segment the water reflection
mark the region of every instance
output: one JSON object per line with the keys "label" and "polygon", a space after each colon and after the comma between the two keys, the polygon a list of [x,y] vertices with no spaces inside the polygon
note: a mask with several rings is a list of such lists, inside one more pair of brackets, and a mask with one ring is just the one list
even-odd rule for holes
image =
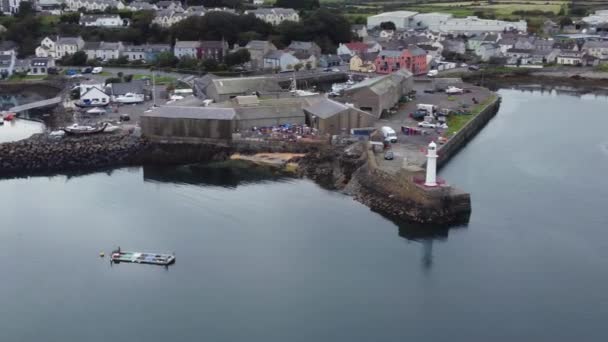
{"label": "water reflection", "polygon": [[203,186],[214,186],[228,188],[236,188],[240,185],[256,183],[283,181],[290,179],[290,177],[265,167],[251,165],[247,163],[231,161],[203,164],[193,164],[177,166],[173,165],[163,165],[143,166],[144,181],[151,182],[185,184]]}

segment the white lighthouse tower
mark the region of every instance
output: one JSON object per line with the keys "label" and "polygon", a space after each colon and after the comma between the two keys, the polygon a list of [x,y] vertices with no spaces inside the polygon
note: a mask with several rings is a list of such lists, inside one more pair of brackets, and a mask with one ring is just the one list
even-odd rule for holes
{"label": "white lighthouse tower", "polygon": [[428,145],[427,156],[426,177],[425,186],[437,186],[436,178],[437,154],[437,146],[434,141],[430,141],[432,142]]}

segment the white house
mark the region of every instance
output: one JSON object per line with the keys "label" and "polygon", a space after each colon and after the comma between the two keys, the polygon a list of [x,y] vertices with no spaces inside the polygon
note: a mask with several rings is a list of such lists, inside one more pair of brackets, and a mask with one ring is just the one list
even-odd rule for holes
{"label": "white house", "polygon": [[253,5],[259,6],[264,5],[264,0],[253,0]]}
{"label": "white house", "polygon": [[122,42],[105,42],[87,42],[85,45],[84,50],[86,53],[89,60],[107,61],[113,59],[118,59],[121,55],[124,48]]}
{"label": "white house", "polygon": [[198,50],[201,45],[201,41],[181,41],[177,40],[174,47],[174,55],[178,58],[188,57],[196,59],[198,55]]}
{"label": "white house", "polygon": [[80,21],[79,22],[81,26],[92,27],[105,27],[112,28],[125,27],[129,25],[129,20],[123,19],[118,15],[106,14],[92,14],[86,15],[81,13]]}
{"label": "white house", "polygon": [[180,1],[157,1],[156,6],[161,10],[167,10],[179,12],[184,12],[184,9]]}
{"label": "white house", "polygon": [[21,2],[26,0],[3,0],[0,4],[1,10],[2,8],[2,13],[8,15],[13,15],[17,13],[19,9],[20,5]]}
{"label": "white house", "polygon": [[51,58],[45,58],[35,57],[37,58],[32,58],[30,61],[30,66],[29,68],[28,75],[48,75],[48,68],[51,68],[55,66],[55,61]]}
{"label": "white house", "polygon": [[54,40],[50,37],[46,37],[41,41],[40,45],[36,48],[35,53],[37,57],[49,57],[55,59],[59,59],[67,55],[73,54],[83,49],[84,45],[84,42],[81,37],[61,37],[57,36]]}
{"label": "white house", "polygon": [[167,28],[189,17],[192,13],[185,12],[181,12],[170,10],[160,10],[156,12],[156,15],[152,22],[153,24],[157,24],[162,27]]}
{"label": "white house", "polygon": [[14,54],[1,54],[0,57],[0,76],[1,78],[5,78],[10,76],[14,73],[14,69],[16,60],[16,55]]}
{"label": "white house", "polygon": [[125,9],[125,5],[120,1],[116,0],[65,0],[65,3],[70,11],[78,11],[82,8],[84,8],[88,11],[104,11],[109,7],[116,8],[120,10]]}
{"label": "white house", "polygon": [[301,63],[301,61],[293,55],[289,53],[282,51],[271,51],[265,56],[263,61],[264,65],[264,69],[269,69],[282,71],[290,71],[294,70],[294,65]]}
{"label": "white house", "polygon": [[158,7],[154,4],[142,1],[133,1],[125,6],[125,9],[132,11],[141,11],[145,10],[156,11],[158,10]]}
{"label": "white house", "polygon": [[583,53],[574,51],[565,52],[567,51],[563,51],[557,56],[556,61],[557,64],[566,65],[581,65],[583,61]]}
{"label": "white house", "polygon": [[299,14],[294,9],[288,8],[259,8],[261,9],[249,10],[244,12],[245,15],[252,14],[263,21],[273,25],[278,25],[284,21],[292,21],[299,22],[300,20]]}
{"label": "white house", "polygon": [[88,103],[95,104],[108,104],[110,101],[110,96],[100,89],[99,89],[95,86],[91,87],[80,96],[80,101],[86,104]]}

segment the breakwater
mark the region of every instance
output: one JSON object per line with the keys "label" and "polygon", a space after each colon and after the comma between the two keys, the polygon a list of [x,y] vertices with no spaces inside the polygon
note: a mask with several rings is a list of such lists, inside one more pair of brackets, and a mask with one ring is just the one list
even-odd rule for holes
{"label": "breakwater", "polygon": [[444,165],[462,148],[472,139],[473,139],[478,132],[495,116],[498,111],[500,106],[501,98],[497,96],[484,108],[474,117],[468,122],[452,137],[438,149],[439,156],[437,162],[437,166],[440,167]]}
{"label": "breakwater", "polygon": [[316,150],[320,146],[313,144],[295,144],[256,142],[245,141],[228,144],[217,144],[211,143],[197,144],[175,143],[160,143],[125,133],[117,134],[103,134],[87,136],[73,137],[67,136],[60,139],[54,139],[45,134],[38,134],[23,140],[0,144],[0,176],[28,176],[34,174],[51,174],[66,171],[84,171],[115,167],[151,164],[182,164],[226,160],[234,153],[252,154],[262,152],[281,152],[306,153]]}

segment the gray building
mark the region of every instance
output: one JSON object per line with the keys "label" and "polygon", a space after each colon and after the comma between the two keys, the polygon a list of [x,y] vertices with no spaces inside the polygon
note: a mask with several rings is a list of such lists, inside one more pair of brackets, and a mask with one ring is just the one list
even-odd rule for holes
{"label": "gray building", "polygon": [[236,113],[234,109],[230,108],[204,107],[163,106],[157,108],[150,112],[144,114],[140,119],[141,123],[142,135],[152,140],[174,142],[203,142],[209,140],[230,140],[235,129],[236,121]]}
{"label": "gray building", "polygon": [[174,49],[174,55],[178,58],[189,57],[195,59],[198,57],[198,50],[200,47],[200,41],[181,41],[177,40],[175,44]]}
{"label": "gray building", "polygon": [[326,134],[335,135],[343,133],[347,133],[354,128],[372,127],[377,119],[373,114],[326,98],[319,98],[318,100],[309,105],[304,107],[303,110],[306,116],[306,124],[316,129],[322,134]]}
{"label": "gray building", "polygon": [[256,40],[251,40],[244,48],[249,51],[251,58],[250,63],[250,67],[255,70],[262,69],[264,64],[264,56],[268,54],[269,52],[277,50],[276,46],[270,42],[266,41]]}
{"label": "gray building", "polygon": [[370,113],[378,118],[386,111],[395,106],[403,96],[409,93],[413,88],[413,76],[411,72],[404,70],[400,70],[391,74],[373,78],[360,82],[345,90],[343,98],[345,102],[354,104],[356,108]]}
{"label": "gray building", "polygon": [[272,77],[259,76],[255,77],[221,78],[209,75],[195,81],[196,94],[199,98],[206,99],[212,99],[216,102],[221,102],[229,100],[237,96],[246,95],[276,93],[282,91],[276,78]]}

